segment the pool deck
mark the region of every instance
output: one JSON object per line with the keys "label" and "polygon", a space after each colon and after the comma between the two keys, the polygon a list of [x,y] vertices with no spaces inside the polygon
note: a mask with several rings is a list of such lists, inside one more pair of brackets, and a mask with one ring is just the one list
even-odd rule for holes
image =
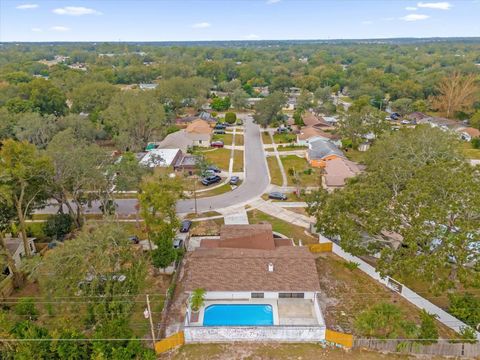
{"label": "pool deck", "polygon": [[316,326],[323,325],[315,315],[314,304],[313,300],[301,299],[266,299],[232,300],[217,300],[209,300],[205,301],[204,305],[200,311],[196,322],[191,319],[188,323],[189,326],[203,326],[204,315],[204,311],[208,306],[216,304],[228,305],[239,304],[247,305],[250,304],[258,304],[271,305],[273,312],[273,326],[283,325],[298,326]]}

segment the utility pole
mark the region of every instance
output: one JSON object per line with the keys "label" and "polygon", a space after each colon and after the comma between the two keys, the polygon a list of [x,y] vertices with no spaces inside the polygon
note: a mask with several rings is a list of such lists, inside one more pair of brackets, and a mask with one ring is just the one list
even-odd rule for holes
{"label": "utility pole", "polygon": [[153,322],[151,309],[150,304],[149,296],[147,293],[146,298],[147,308],[145,312],[144,313],[146,318],[147,316],[147,312],[150,324],[152,340],[153,349],[155,349],[155,342],[156,344],[155,337],[155,332]]}
{"label": "utility pole", "polygon": [[194,179],[194,202],[195,210],[195,214],[198,214],[197,205],[197,200],[196,187],[196,183],[198,179],[198,178],[195,174]]}

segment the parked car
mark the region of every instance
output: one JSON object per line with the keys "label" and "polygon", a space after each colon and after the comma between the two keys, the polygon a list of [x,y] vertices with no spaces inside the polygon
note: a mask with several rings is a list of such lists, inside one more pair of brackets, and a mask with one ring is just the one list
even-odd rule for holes
{"label": "parked car", "polygon": [[287,200],[287,196],[284,194],[280,192],[272,192],[268,194],[269,199],[282,200]]}
{"label": "parked car", "polygon": [[214,134],[221,135],[225,134],[225,130],[221,129],[216,130],[218,129],[214,130]]}
{"label": "parked car", "polygon": [[410,124],[410,121],[405,119],[400,122],[405,125]]}
{"label": "parked car", "polygon": [[238,176],[232,176],[230,179],[230,185],[237,185],[239,183],[240,179]]}
{"label": "parked car", "polygon": [[223,141],[214,141],[212,142],[211,143],[211,147],[222,148],[224,147],[224,145]]}
{"label": "parked car", "polygon": [[393,120],[397,120],[402,116],[398,113],[395,112],[390,114],[390,118]]}
{"label": "parked car", "polygon": [[184,244],[183,239],[177,238],[176,237],[173,241],[173,248],[175,249],[179,249],[184,247]]}
{"label": "parked car", "polygon": [[209,176],[203,179],[201,182],[204,186],[208,186],[210,185],[218,182],[221,181],[221,177],[217,175],[212,175],[214,176]]}
{"label": "parked car", "polygon": [[192,224],[192,221],[188,220],[183,220],[181,224],[180,231],[180,232],[185,233],[189,231]]}
{"label": "parked car", "polygon": [[208,167],[207,165],[207,170],[210,170],[214,172],[215,173],[220,173],[221,171],[217,166],[213,165],[209,165]]}
{"label": "parked car", "polygon": [[226,127],[227,126],[223,123],[216,123],[215,128],[214,126],[214,130],[224,130]]}
{"label": "parked car", "polygon": [[277,128],[276,132],[279,134],[288,133],[289,131],[290,130],[286,127],[281,127]]}
{"label": "parked car", "polygon": [[216,174],[213,170],[208,169],[206,170],[202,173],[202,177],[207,177],[212,176]]}
{"label": "parked car", "polygon": [[128,238],[129,242],[130,240],[133,244],[137,244],[139,243],[139,239],[138,236],[134,235],[130,236]]}

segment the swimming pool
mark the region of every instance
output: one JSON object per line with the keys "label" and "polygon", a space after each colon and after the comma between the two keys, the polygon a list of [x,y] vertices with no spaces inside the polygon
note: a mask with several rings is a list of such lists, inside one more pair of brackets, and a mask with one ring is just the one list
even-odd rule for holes
{"label": "swimming pool", "polygon": [[273,309],[271,305],[263,304],[216,304],[206,307],[204,313],[203,326],[273,326]]}

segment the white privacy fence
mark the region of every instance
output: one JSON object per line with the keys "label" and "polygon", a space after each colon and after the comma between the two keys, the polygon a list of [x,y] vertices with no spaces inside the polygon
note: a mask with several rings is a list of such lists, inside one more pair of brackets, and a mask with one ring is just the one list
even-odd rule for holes
{"label": "white privacy fence", "polygon": [[[333,242],[332,245],[332,252],[344,259],[348,261],[354,262],[359,264],[358,268],[369,276],[390,288],[411,303],[421,309],[425,310],[429,313],[437,316],[437,320],[458,333],[464,328],[469,326],[413,291],[399,282],[387,276],[387,277],[382,278],[375,268],[361,259],[343,250],[340,246]],[[320,243],[331,242],[332,241],[320,235]],[[480,332],[476,331],[478,341],[480,339]]]}

